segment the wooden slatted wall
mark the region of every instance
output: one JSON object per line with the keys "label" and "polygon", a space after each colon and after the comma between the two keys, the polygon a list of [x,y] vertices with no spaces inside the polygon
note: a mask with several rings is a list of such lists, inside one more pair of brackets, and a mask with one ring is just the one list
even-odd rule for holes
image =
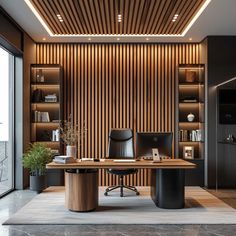
{"label": "wooden slatted wall", "polygon": [[[48,43],[46,44],[37,44],[36,51],[37,63],[55,64],[59,64],[63,67],[64,87],[64,116],[66,120],[71,113],[75,123],[82,127],[84,122],[88,131],[86,136],[82,139],[79,151],[79,157],[105,157],[107,149],[108,135],[110,128],[131,128],[135,131],[152,131],[154,132],[175,131],[175,92],[176,68],[179,63],[199,63],[200,53],[199,44],[76,44]],[[149,175],[147,170],[140,170],[136,175],[127,177],[126,182],[133,185],[149,185]],[[100,185],[109,185],[113,184],[117,181],[116,177],[109,175],[104,171],[101,171],[99,179]]]}

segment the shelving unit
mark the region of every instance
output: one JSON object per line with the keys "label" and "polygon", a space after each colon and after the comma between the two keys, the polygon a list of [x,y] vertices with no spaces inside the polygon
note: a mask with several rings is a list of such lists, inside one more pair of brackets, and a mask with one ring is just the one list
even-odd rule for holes
{"label": "shelving unit", "polygon": [[[177,96],[176,103],[176,149],[176,156],[180,158],[188,160],[197,164],[198,168],[194,170],[187,172],[186,177],[186,185],[204,185],[204,168],[205,146],[205,72],[204,65],[200,64],[181,64],[178,68],[178,81],[176,91]],[[190,122],[187,117],[190,113],[194,115],[194,120]]]}
{"label": "shelving unit", "polygon": [[[63,120],[63,105],[62,82],[62,70],[60,65],[32,64],[31,67],[31,143],[41,143],[51,149],[53,154],[63,154],[63,148],[59,135],[55,136],[55,131],[58,129],[60,120]],[[61,185],[63,181],[63,174],[59,171],[48,171],[48,185]]]}

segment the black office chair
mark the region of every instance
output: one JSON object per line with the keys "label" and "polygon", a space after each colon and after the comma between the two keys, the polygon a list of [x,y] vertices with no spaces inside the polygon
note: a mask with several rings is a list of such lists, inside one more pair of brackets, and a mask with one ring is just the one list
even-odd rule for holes
{"label": "black office chair", "polygon": [[[132,159],[135,157],[134,153],[133,132],[131,129],[112,129],[110,132],[109,136],[108,157],[108,158],[113,159]],[[139,170],[135,169],[108,169],[107,172],[111,174],[118,175],[119,177],[119,181],[120,181],[118,186],[111,186],[106,189],[104,195],[107,196],[109,192],[115,189],[120,188],[120,196],[123,197],[123,190],[124,188],[129,189],[133,191],[138,195],[140,195],[138,191],[134,186],[124,185],[123,179],[125,175],[135,174]]]}

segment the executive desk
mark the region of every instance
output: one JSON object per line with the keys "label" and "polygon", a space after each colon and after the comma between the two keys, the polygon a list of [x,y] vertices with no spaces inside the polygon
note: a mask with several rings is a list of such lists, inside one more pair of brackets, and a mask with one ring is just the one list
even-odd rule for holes
{"label": "executive desk", "polygon": [[67,208],[73,211],[81,211],[79,212],[94,210],[98,206],[98,169],[116,169],[129,168],[142,169],[144,168],[151,169],[151,196],[155,204],[160,208],[175,209],[184,208],[184,175],[185,169],[191,169],[196,167],[196,165],[181,159],[166,159],[161,162],[153,163],[152,161],[142,160],[134,162],[113,162],[113,160],[107,159],[99,162],[89,161],[82,161],[78,159],[76,163],[64,164],[59,164],[52,162],[46,165],[47,169],[65,169],[65,199]]}

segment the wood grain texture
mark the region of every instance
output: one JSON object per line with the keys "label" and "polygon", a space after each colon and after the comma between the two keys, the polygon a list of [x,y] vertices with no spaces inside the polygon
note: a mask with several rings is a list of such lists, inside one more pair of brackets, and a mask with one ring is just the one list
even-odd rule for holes
{"label": "wood grain texture", "polygon": [[[129,34],[181,34],[201,7],[207,0],[94,0],[69,0],[65,1],[39,0],[30,0],[34,7],[51,30],[55,35],[66,34],[111,34],[115,35],[122,34],[126,35]],[[173,22],[173,17],[177,14],[178,16],[177,20]],[[57,16],[59,14],[63,21],[64,22],[60,22]],[[118,21],[118,15],[121,15],[121,22]]]}
{"label": "wood grain texture", "polygon": [[[78,152],[78,157],[94,157],[101,158],[106,156],[109,130],[112,128],[131,128],[134,132],[143,132],[147,131],[156,132],[175,132],[175,89],[177,64],[198,64],[200,59],[200,53],[199,44],[61,44],[47,44],[37,44],[36,51],[37,63],[58,63],[63,67],[64,101],[64,119],[68,118],[69,114],[72,114],[73,120],[81,128],[84,123],[88,130],[87,134],[83,137]],[[149,171],[144,169],[132,176],[126,176],[125,180],[127,184],[142,185],[149,185]],[[109,175],[102,169],[99,176],[99,185],[110,185],[118,183],[118,178]]]}
{"label": "wood grain texture", "polygon": [[104,169],[111,168],[115,169],[126,168],[136,168],[141,169],[145,168],[150,169],[191,169],[196,167],[196,165],[190,162],[186,161],[182,159],[168,159],[164,160],[161,162],[157,162],[153,163],[152,161],[145,160],[141,160],[133,162],[116,162],[110,159],[106,160],[104,160],[99,162],[89,161],[82,161],[80,160],[75,163],[61,164],[60,164],[53,162],[49,163],[46,165],[47,169],[100,169]]}
{"label": "wood grain texture", "polygon": [[71,173],[65,172],[65,204],[67,208],[73,211],[79,211],[81,212],[94,210],[98,205],[98,174],[97,172],[89,173]]}

